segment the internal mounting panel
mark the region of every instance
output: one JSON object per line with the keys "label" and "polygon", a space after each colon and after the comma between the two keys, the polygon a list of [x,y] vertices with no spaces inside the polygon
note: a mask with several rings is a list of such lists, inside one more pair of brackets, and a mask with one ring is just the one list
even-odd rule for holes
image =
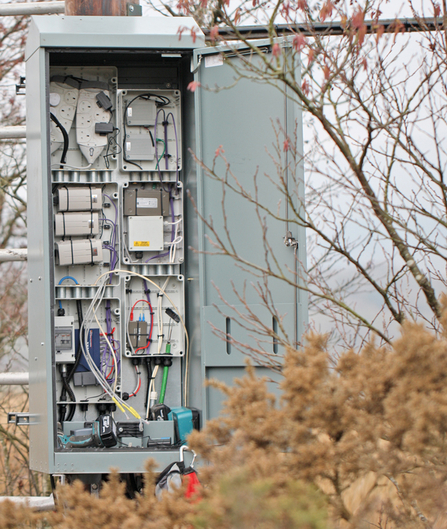
{"label": "internal mounting panel", "polygon": [[49,114],[53,216],[52,237],[54,245],[54,302],[56,307],[54,325],[55,402],[57,413],[55,428],[58,451],[129,448],[134,449],[178,448],[183,442],[176,422],[184,403],[186,369],[183,358],[188,354],[187,330],[185,326],[184,279],[180,271],[184,260],[183,227],[183,188],[181,174],[182,148],[180,90],[120,90],[117,69],[110,67],[57,67],[50,69]]}

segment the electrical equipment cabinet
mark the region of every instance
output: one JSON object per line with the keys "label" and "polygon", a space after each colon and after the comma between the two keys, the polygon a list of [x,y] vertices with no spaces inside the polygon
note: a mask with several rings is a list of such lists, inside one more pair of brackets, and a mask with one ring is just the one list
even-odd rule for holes
{"label": "electrical equipment cabinet", "polygon": [[[201,31],[191,19],[166,19],[74,17],[37,17],[32,20],[27,46],[27,97],[30,401],[30,457],[32,469],[55,474],[102,475],[112,467],[129,474],[143,472],[145,459],[153,457],[161,468],[178,458],[179,449],[191,429],[220,411],[220,397],[203,383],[210,376],[229,383],[243,371],[244,355],[213,335],[213,325],[245,343],[242,329],[231,329],[223,300],[237,308],[241,303],[230,282],[241,288],[248,275],[223,257],[213,255],[205,226],[198,221],[197,211],[204,217],[212,216],[219,232],[223,230],[222,189],[218,182],[208,179],[188,151],[210,164],[220,144],[249,181],[259,165],[273,166],[263,148],[271,133],[270,120],[287,118],[290,124],[300,120],[299,110],[272,88],[242,81],[231,91],[193,93],[186,88],[195,78],[203,85],[232,85],[233,69],[215,60],[217,51],[205,48]],[[235,194],[226,211],[238,245],[254,259],[263,259],[263,243],[249,206]],[[285,327],[299,337],[306,322],[306,300],[297,298],[297,293],[276,281],[272,290]],[[293,268],[298,260],[283,244],[284,222],[273,226],[275,255]],[[270,317],[252,292],[245,301],[261,318]],[[296,235],[300,263],[305,261],[304,232],[300,227]],[[269,203],[278,202],[267,190],[260,193]],[[269,102],[260,114],[257,97]]]}

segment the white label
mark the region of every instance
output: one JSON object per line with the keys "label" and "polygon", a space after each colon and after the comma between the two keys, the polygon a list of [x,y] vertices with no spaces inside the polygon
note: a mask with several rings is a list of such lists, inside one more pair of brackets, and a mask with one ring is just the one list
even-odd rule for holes
{"label": "white label", "polygon": [[131,142],[126,142],[126,150],[127,152],[131,151]]}
{"label": "white label", "polygon": [[210,67],[214,67],[223,65],[223,56],[220,54],[212,54],[214,55],[209,55],[205,56],[205,66],[206,68]]}
{"label": "white label", "polygon": [[129,107],[127,111],[127,115],[130,117],[132,117],[132,107]]}
{"label": "white label", "polygon": [[139,197],[141,198],[137,198],[136,204],[137,208],[157,208],[158,206],[158,199],[156,198],[147,198]]}

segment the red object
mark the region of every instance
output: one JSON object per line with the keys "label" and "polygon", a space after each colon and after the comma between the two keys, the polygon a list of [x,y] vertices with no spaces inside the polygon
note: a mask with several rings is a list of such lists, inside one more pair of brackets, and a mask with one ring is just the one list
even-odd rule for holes
{"label": "red object", "polygon": [[189,498],[194,497],[195,500],[198,501],[202,498],[197,494],[201,486],[198,478],[196,472],[191,472],[183,476],[183,480],[187,482],[187,486],[185,494],[185,497],[189,499]]}

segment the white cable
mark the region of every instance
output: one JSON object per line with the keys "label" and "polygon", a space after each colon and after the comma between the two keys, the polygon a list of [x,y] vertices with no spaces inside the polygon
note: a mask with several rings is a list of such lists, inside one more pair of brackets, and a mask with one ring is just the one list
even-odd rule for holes
{"label": "white cable", "polygon": [[[187,406],[189,370],[189,337],[184,320],[183,319],[181,313],[165,290],[166,287],[162,288],[151,279],[138,273],[127,270],[115,269],[115,270],[102,273],[96,280],[93,286],[96,286],[103,278],[112,274],[121,274],[135,276],[147,281],[160,290],[161,293],[166,296],[173,308],[177,313],[180,319],[185,335],[186,346],[185,355],[185,373],[184,396],[184,405]],[[99,295],[99,289],[92,301],[92,303],[96,300]],[[110,396],[110,389],[107,387],[106,391]],[[114,398],[122,402],[117,396],[111,396]],[[169,276],[165,284],[165,286],[169,280]]]}
{"label": "white cable", "polygon": [[[63,170],[66,168],[77,170],[87,170],[91,168],[93,164],[94,163],[89,164],[88,166],[82,167],[73,166],[65,163],[58,163],[56,164],[52,164],[51,166],[52,170],[54,168],[58,168],[61,170]],[[63,168],[61,169],[60,166],[63,166]]]}
{"label": "white cable", "polygon": [[175,225],[179,224],[182,220],[182,218],[180,215],[180,218],[176,221],[173,222],[165,221],[164,222],[165,225]]}
{"label": "white cable", "polygon": [[155,379],[157,375],[159,367],[159,365],[156,365],[151,375],[151,379],[150,384],[148,390],[148,398],[146,410],[146,418],[149,418],[149,413],[151,405],[150,404],[151,400],[151,396],[152,396]]}

